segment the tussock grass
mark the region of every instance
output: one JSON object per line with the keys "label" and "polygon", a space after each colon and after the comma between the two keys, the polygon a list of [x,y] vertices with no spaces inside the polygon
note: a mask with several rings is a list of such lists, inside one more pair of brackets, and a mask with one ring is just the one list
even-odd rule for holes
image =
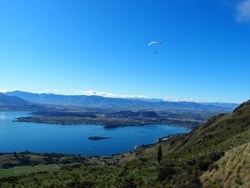
{"label": "tussock grass", "polygon": [[242,145],[235,148],[226,152],[225,156],[220,159],[216,164],[217,168],[210,171],[204,173],[201,177],[201,181],[205,187],[221,186],[224,187],[250,187],[250,175],[249,177],[250,171],[250,143],[249,143]]}

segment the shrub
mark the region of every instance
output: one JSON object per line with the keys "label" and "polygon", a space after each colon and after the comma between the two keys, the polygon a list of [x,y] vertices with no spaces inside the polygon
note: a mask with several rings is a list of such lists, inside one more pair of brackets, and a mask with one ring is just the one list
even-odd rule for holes
{"label": "shrub", "polygon": [[158,174],[157,180],[158,179],[160,181],[162,181],[166,179],[167,178],[171,178],[175,173],[176,175],[176,170],[172,167],[166,167],[162,169],[161,169],[159,173]]}
{"label": "shrub", "polygon": [[158,148],[157,159],[159,163],[160,163],[162,156],[162,151],[161,146],[160,144]]}
{"label": "shrub", "polygon": [[212,162],[208,160],[202,159],[201,159],[197,161],[197,164],[200,170],[204,171],[208,170],[208,168]]}
{"label": "shrub", "polygon": [[137,186],[135,183],[133,178],[129,178],[131,179],[126,179],[121,186],[121,188],[136,188]]}
{"label": "shrub", "polygon": [[222,152],[213,152],[209,154],[209,158],[210,160],[215,161],[219,160],[224,154],[223,150]]}

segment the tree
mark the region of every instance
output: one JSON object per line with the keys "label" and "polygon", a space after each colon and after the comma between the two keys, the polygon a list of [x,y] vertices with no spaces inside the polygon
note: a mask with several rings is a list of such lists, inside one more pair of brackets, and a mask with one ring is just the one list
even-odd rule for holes
{"label": "tree", "polygon": [[15,151],[13,154],[15,158],[18,158],[17,153]]}
{"label": "tree", "polygon": [[159,163],[160,163],[162,156],[162,151],[161,146],[160,144],[158,148],[157,159]]}

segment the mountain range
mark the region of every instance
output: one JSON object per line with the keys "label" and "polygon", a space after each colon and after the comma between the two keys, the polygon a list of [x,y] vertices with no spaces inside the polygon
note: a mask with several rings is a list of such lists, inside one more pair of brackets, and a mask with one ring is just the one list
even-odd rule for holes
{"label": "mountain range", "polygon": [[[198,111],[196,110],[203,111],[211,111],[226,112],[230,111],[235,108],[239,104],[231,103],[207,103],[185,102],[175,102],[159,100],[138,99],[122,98],[111,98],[99,96],[75,95],[68,95],[46,94],[41,94],[19,91],[15,91],[11,92],[8,92],[4,94],[1,94],[0,100],[0,104],[11,104],[7,102],[7,97],[7,96],[16,98],[9,98],[8,100],[15,99],[17,103],[15,104],[22,105],[21,101],[28,104],[28,103],[48,105],[56,105],[71,106],[93,108],[104,108],[109,109],[107,108],[124,109],[134,109],[153,110],[157,109],[158,110],[187,110],[194,111],[192,110]],[[13,104],[16,102],[14,100],[12,104]]]}

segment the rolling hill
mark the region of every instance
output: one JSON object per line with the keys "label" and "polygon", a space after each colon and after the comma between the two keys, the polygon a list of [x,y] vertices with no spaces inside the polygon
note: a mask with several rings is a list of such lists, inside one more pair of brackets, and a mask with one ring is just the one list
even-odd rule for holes
{"label": "rolling hill", "polygon": [[1,93],[0,94],[0,105],[3,106],[17,106],[28,105],[32,104],[30,102],[26,101],[25,100],[20,98],[16,96],[9,96],[5,94]]}
{"label": "rolling hill", "polygon": [[191,150],[191,154],[198,153],[194,156],[201,155],[203,151],[205,153],[215,151],[225,151],[246,143],[249,142],[248,136],[250,129],[250,101],[249,101],[242,104],[238,107],[232,112],[227,114],[221,114],[208,120],[205,124],[195,129],[190,133],[179,138],[175,141],[171,141],[171,150],[174,150],[175,155],[179,152],[183,153],[183,152],[188,154]]}
{"label": "rolling hill", "polygon": [[35,104],[33,103],[25,100],[19,97],[15,96],[9,96],[4,93],[0,93],[0,111],[27,111],[25,110],[31,111],[35,111],[39,109],[41,109],[40,110],[45,108],[46,107],[41,105]]}

